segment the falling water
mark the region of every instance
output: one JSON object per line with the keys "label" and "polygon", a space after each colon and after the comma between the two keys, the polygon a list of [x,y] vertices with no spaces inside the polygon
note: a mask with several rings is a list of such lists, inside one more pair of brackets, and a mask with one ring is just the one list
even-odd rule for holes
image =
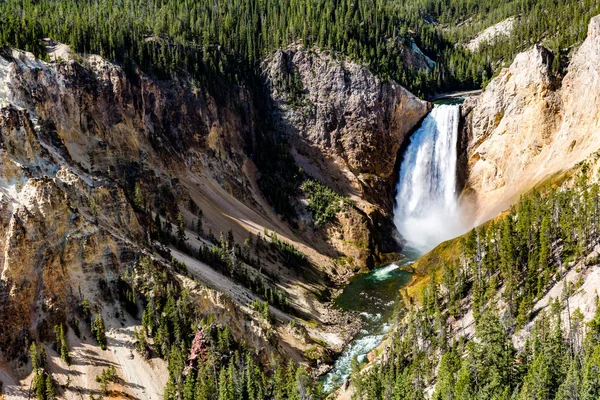
{"label": "falling water", "polygon": [[457,200],[457,141],[460,109],[458,105],[436,105],[423,122],[421,127],[412,135],[401,164],[394,214],[394,222],[399,231],[411,247],[420,252],[426,252],[440,243],[463,233],[465,229],[461,221]]}
{"label": "falling water", "polygon": [[364,322],[363,329],[335,362],[334,369],[323,378],[324,389],[329,392],[344,382],[350,374],[351,362],[355,357],[360,362],[365,361],[368,353],[375,349],[385,336],[390,326],[390,320],[399,289],[410,282],[410,274],[402,269],[402,266],[409,264],[419,256],[443,241],[464,233],[465,228],[461,222],[457,199],[457,142],[459,118],[459,105],[436,105],[420,127],[412,136],[401,165],[394,215],[394,223],[410,246],[404,251],[406,258],[403,263],[390,265],[376,270],[367,275],[359,276],[350,283],[336,300],[336,304],[343,309],[359,311]]}

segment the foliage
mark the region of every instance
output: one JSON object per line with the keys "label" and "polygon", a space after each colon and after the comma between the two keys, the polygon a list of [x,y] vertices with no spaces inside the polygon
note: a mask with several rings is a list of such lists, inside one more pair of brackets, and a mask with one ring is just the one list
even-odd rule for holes
{"label": "foliage", "polygon": [[67,340],[66,335],[65,329],[63,324],[54,326],[54,330],[56,337],[57,347],[57,351],[60,355],[61,359],[68,365],[72,364],[71,363],[71,359],[69,353],[69,348]]}
{"label": "foliage", "polygon": [[54,400],[56,397],[56,390],[54,381],[51,374],[48,370],[48,366],[47,362],[45,349],[43,345],[37,345],[34,341],[29,348],[29,352],[34,374],[31,387],[35,394],[36,399],[41,400]]}
{"label": "foliage", "polygon": [[[217,81],[225,79],[232,82],[251,83],[256,80],[260,62],[266,54],[296,41],[332,50],[368,66],[385,79],[394,79],[418,94],[424,94],[479,86],[486,83],[504,62],[512,60],[517,52],[542,41],[557,54],[557,69],[562,56],[584,38],[590,17],[600,12],[599,0],[489,0],[481,1],[459,0],[401,0],[392,2],[385,0],[232,0],[224,1],[196,0],[182,3],[174,0],[113,2],[106,0],[82,3],[76,0],[42,1],[8,0],[0,3],[0,14],[5,16],[0,34],[0,45],[8,44],[44,55],[43,38],[50,37],[69,44],[81,53],[96,53],[122,63],[131,68],[131,61],[159,77],[169,78],[185,70],[219,95]],[[472,53],[461,45],[485,28],[510,16],[518,16],[514,31],[506,38]],[[413,42],[438,64],[429,72],[405,65],[406,49],[413,46]],[[294,90],[294,101],[300,101],[299,90]]]}
{"label": "foliage", "polygon": [[102,370],[101,374],[95,377],[95,381],[101,384],[101,390],[104,395],[108,395],[108,387],[111,382],[118,382],[118,377],[116,372],[116,368],[114,366],[110,366]]}
{"label": "foliage", "polygon": [[339,195],[331,189],[316,180],[308,179],[302,183],[301,188],[308,200],[308,207],[312,214],[317,225],[322,225],[335,218],[337,213],[343,210],[344,205],[349,204],[349,199]]}
{"label": "foliage", "polygon": [[97,342],[102,350],[106,350],[106,331],[104,321],[101,315],[97,314],[94,320],[91,324],[91,332],[94,338]]}
{"label": "foliage", "polygon": [[[356,367],[352,377],[357,389],[357,399],[424,399],[426,387],[434,385],[433,400],[466,399],[593,399],[600,395],[600,307],[587,327],[580,309],[570,309],[565,297],[572,294],[567,284],[561,297],[553,299],[547,308],[539,313],[521,351],[514,349],[511,336],[517,329],[530,321],[533,304],[547,293],[548,287],[563,278],[566,272],[576,264],[565,260],[583,261],[597,243],[600,196],[597,183],[589,184],[587,167],[583,165],[579,176],[561,188],[551,187],[534,191],[525,197],[506,214],[468,233],[460,241],[459,257],[436,258],[442,265],[430,277],[417,305],[410,296],[402,311],[385,362],[361,375]],[[454,333],[460,335],[448,344],[448,319],[463,317],[471,308],[475,320],[475,336],[469,340],[461,336],[460,326]],[[563,322],[563,309],[569,317]],[[497,304],[504,305],[499,311]]]}
{"label": "foliage", "polygon": [[262,270],[259,258],[254,258],[250,257],[249,243],[247,243],[241,248],[233,243],[233,233],[231,233],[230,238],[226,240],[221,233],[221,239],[218,246],[202,246],[194,256],[204,262],[248,288],[254,293],[259,296],[270,304],[284,311],[288,310],[288,301],[286,293],[275,286],[264,274],[251,272],[249,268],[244,264],[251,266],[256,270]]}
{"label": "foliage", "polygon": [[299,270],[303,268],[307,267],[311,264],[305,254],[301,252],[297,249],[291,244],[279,238],[275,232],[272,232],[269,237],[270,237],[271,248],[279,253],[281,262],[288,267],[292,269]]}
{"label": "foliage", "polygon": [[266,321],[270,323],[272,322],[272,317],[269,308],[269,303],[257,299],[249,304],[249,306],[255,310],[260,313],[260,314],[265,320]]}
{"label": "foliage", "polygon": [[[292,363],[284,365],[259,364],[256,356],[246,344],[236,342],[230,327],[214,323],[212,315],[202,314],[194,303],[188,290],[183,288],[167,269],[163,269],[148,258],[142,258],[136,267],[136,275],[140,279],[132,279],[135,289],[147,299],[146,307],[142,317],[142,328],[135,333],[138,343],[143,340],[146,352],[153,352],[168,361],[169,378],[164,391],[164,399],[182,400],[237,399],[254,400],[271,399],[298,399],[315,400],[323,398],[318,383],[308,377],[303,368],[298,368]],[[261,313],[268,312],[268,303],[257,300],[256,305]],[[198,351],[195,361],[189,358],[194,337],[202,337],[200,341],[194,343],[193,351]],[[234,242],[231,238],[223,242]],[[152,337],[151,342],[145,337]]]}

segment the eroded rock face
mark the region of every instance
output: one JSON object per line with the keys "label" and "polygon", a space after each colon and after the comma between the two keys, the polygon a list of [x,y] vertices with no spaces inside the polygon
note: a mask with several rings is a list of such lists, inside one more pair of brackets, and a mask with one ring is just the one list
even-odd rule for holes
{"label": "eroded rock face", "polygon": [[[430,110],[430,104],[422,101],[394,82],[384,82],[372,74],[367,68],[354,63],[341,61],[319,51],[307,50],[299,46],[293,46],[278,52],[263,65],[273,102],[273,115],[279,129],[286,133],[294,149],[294,156],[299,165],[309,174],[343,195],[350,197],[372,223],[379,216],[391,216],[393,205],[393,192],[397,173],[395,169],[399,150],[408,135]],[[354,241],[372,241],[372,238],[358,231],[350,234]],[[390,237],[392,226],[376,227]]]}
{"label": "eroded rock face", "polygon": [[518,55],[512,65],[504,70],[492,81],[481,95],[467,100],[463,106],[463,113],[466,119],[464,133],[469,138],[466,152],[468,176],[463,199],[475,206],[475,223],[481,222],[492,217],[518,199],[520,195],[553,175],[567,170],[600,148],[600,80],[598,73],[600,62],[600,16],[591,20],[587,39],[573,55],[567,73],[560,83],[551,72],[552,54],[540,46]]}
{"label": "eroded rock face", "polygon": [[[320,167],[319,163],[324,163],[323,168],[334,166],[342,173],[347,175],[348,182],[338,182],[338,187],[346,183],[348,189],[369,191],[359,183],[366,175],[376,175],[386,181],[393,176],[398,151],[408,134],[430,109],[428,105],[394,82],[384,83],[365,67],[354,63],[339,61],[326,54],[311,52],[300,47],[278,51],[266,66],[267,80],[282,127],[300,151],[318,151],[320,160],[299,160],[314,163],[313,167]],[[321,170],[321,175],[326,179],[328,174]]]}
{"label": "eroded rock face", "polygon": [[[217,101],[183,80],[165,83],[153,80],[136,71],[127,76],[121,68],[97,56],[90,56],[79,61],[71,59],[56,63],[45,63],[24,52],[4,50],[0,57],[0,308],[0,358],[11,361],[25,352],[30,340],[45,341],[54,340],[53,326],[71,319],[84,297],[99,309],[108,302],[101,288],[114,283],[135,264],[148,244],[147,234],[125,191],[137,181],[148,189],[147,202],[152,204],[162,185],[183,192],[181,203],[189,199],[182,184],[173,185],[173,179],[185,176],[184,171],[210,169],[210,179],[228,183],[231,192],[241,190],[245,183],[238,173],[245,158],[242,146],[253,137],[252,108],[244,92],[226,92],[233,99],[231,108],[217,106]],[[227,161],[214,168],[216,153],[227,155]],[[212,311],[210,296],[199,305]],[[14,376],[21,378],[29,371],[17,368]],[[118,309],[112,303],[107,310]]]}
{"label": "eroded rock face", "polygon": [[553,142],[552,134],[556,128],[560,99],[554,88],[550,68],[552,56],[546,49],[536,45],[532,50],[518,55],[512,65],[502,71],[498,77],[492,80],[484,92],[476,98],[468,99],[463,106],[463,113],[467,112],[468,146],[468,174],[467,189],[474,191],[478,208],[476,213],[478,217],[488,218],[500,211],[496,206],[503,207],[528,186],[535,183],[532,169],[540,167],[540,153]]}
{"label": "eroded rock face", "polygon": [[[160,397],[165,383],[165,366],[163,360],[154,360],[151,364],[127,354],[134,348],[133,325],[140,323],[124,313],[114,290],[119,279],[133,272],[141,256],[149,257],[151,246],[143,213],[134,211],[128,188],[135,182],[148,190],[145,200],[150,208],[164,186],[178,195],[171,206],[188,207],[190,184],[177,182],[189,175],[206,177],[207,183],[221,182],[233,192],[243,189],[248,180],[240,171],[247,160],[242,146],[253,137],[252,108],[245,92],[227,92],[233,100],[230,108],[219,107],[215,99],[192,87],[185,80],[165,83],[152,80],[137,71],[128,77],[121,68],[93,55],[81,61],[69,60],[57,63],[40,62],[25,52],[0,53],[0,372],[9,396],[26,397],[32,372],[22,357],[30,342],[53,343],[55,324],[67,324],[74,366],[68,370],[49,349],[50,368],[58,385],[71,386],[64,394],[64,398],[77,398],[79,388],[91,389],[93,377],[100,373],[101,365],[115,365],[130,395]],[[182,280],[192,291],[199,315],[211,315],[217,323],[228,323],[237,341],[246,342],[265,360],[278,351],[244,306],[222,294],[174,273],[172,278]],[[89,329],[76,311],[84,299],[89,300],[94,314],[104,314],[110,351],[102,354],[98,347],[87,343]],[[72,329],[79,322],[82,337]],[[163,266],[169,261],[155,255]],[[215,225],[216,217],[205,221]]]}
{"label": "eroded rock face", "polygon": [[[297,285],[306,275],[268,259],[260,266],[278,277],[279,287],[287,291],[300,312],[321,325],[311,328],[306,347],[319,339],[340,347],[349,337],[343,317],[314,294],[327,289],[321,276],[322,271],[332,277],[348,277],[350,268],[333,262],[344,255],[363,266],[377,254],[384,239],[372,236],[379,231],[385,238],[386,213],[390,212],[397,152],[408,133],[425,114],[429,106],[394,83],[383,83],[361,66],[334,61],[330,56],[301,53],[296,61],[302,82],[302,105],[293,105],[283,89],[269,85],[279,111],[273,116],[288,135],[298,163],[318,179],[355,200],[358,207],[341,215],[338,222],[314,234],[312,227],[294,231],[271,210],[258,189],[256,178],[259,173],[251,158],[259,118],[249,91],[229,85],[216,97],[183,77],[166,82],[153,79],[136,70],[128,71],[97,56],[74,57],[62,45],[61,60],[45,63],[22,51],[0,52],[0,310],[0,344],[3,349],[15,349],[14,354],[0,353],[1,358],[13,359],[23,352],[29,340],[52,341],[54,325],[70,317],[84,297],[109,317],[115,307],[103,293],[152,248],[149,224],[141,208],[164,215],[182,212],[189,232],[196,224],[198,208],[203,211],[203,230],[217,235],[232,229],[237,243],[268,230],[307,255],[318,273],[310,285]],[[232,325],[232,332],[261,351],[261,358],[277,350],[303,361],[302,349],[281,339],[270,349],[266,335],[240,299],[224,301],[224,297],[209,289],[196,296],[198,308],[214,315],[222,323]],[[214,271],[197,271],[190,267],[192,277],[214,288],[213,279],[221,284],[228,279]],[[143,191],[141,205],[134,206],[137,187]],[[115,337],[124,333],[113,318]],[[15,382],[30,372],[24,369],[15,374]],[[194,250],[207,243],[193,237]],[[274,75],[285,64],[273,62]],[[319,74],[312,77],[311,64]]]}

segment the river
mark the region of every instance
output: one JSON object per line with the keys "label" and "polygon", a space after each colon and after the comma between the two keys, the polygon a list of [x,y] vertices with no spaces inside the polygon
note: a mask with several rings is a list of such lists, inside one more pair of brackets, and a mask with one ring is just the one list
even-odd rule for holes
{"label": "river", "polygon": [[349,376],[353,358],[357,357],[359,362],[366,362],[366,356],[379,345],[390,328],[389,322],[393,314],[400,289],[410,283],[412,275],[401,267],[411,264],[420,255],[414,251],[406,251],[404,261],[376,269],[370,273],[357,276],[346,286],[341,294],[336,298],[335,302],[342,310],[359,312],[363,322],[363,327],[346,349],[337,359],[331,372],[323,378],[324,391],[329,392],[340,386]]}
{"label": "river", "polygon": [[394,218],[395,226],[407,242],[406,248],[415,250],[405,250],[403,262],[389,265],[353,279],[336,299],[336,304],[343,310],[359,312],[364,321],[363,328],[336,361],[332,370],[323,379],[324,388],[328,393],[339,386],[349,377],[352,360],[356,357],[362,364],[368,354],[380,344],[390,327],[390,322],[400,290],[411,281],[411,274],[401,268],[444,241],[466,232],[458,202],[457,171],[457,146],[461,98],[439,101],[412,136],[402,157],[395,199]]}

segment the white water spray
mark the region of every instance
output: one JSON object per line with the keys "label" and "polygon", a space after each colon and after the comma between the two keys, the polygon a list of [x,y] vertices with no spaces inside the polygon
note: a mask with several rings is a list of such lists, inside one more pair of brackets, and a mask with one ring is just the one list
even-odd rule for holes
{"label": "white water spray", "polygon": [[[460,106],[454,105],[437,105],[425,119],[421,127],[412,135],[401,164],[394,215],[394,223],[409,245],[405,252],[409,259],[414,259],[443,241],[464,233],[467,227],[462,223],[457,198],[457,147]],[[387,321],[388,316],[380,314],[394,305],[392,301],[384,303],[367,290],[359,294],[373,300],[372,308],[361,312],[366,326],[336,361],[334,368],[324,379],[324,388],[328,393],[349,377],[352,359],[356,356],[360,362],[365,360],[368,353],[377,347],[390,327]],[[395,263],[372,272],[367,278],[383,285],[401,267]]]}
{"label": "white water spray", "polygon": [[412,135],[401,164],[394,214],[394,223],[404,239],[408,241],[409,246],[421,252],[429,251],[438,244],[461,234],[466,230],[461,220],[457,199],[457,144],[460,110],[459,105],[436,105],[423,122],[421,127]]}

